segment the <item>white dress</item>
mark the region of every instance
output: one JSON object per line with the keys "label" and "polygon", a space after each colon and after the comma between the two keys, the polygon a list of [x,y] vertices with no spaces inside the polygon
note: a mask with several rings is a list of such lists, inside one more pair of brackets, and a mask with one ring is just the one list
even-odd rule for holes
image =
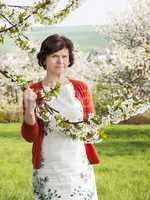
{"label": "white dress", "polygon": [[[68,136],[61,132],[56,129],[44,135],[42,146],[42,164],[40,169],[33,169],[33,192],[35,200],[86,200],[98,200],[94,171],[93,166],[89,164],[89,161],[87,157],[84,142],[79,140],[80,139],[73,140]],[[60,112],[64,116],[71,121],[79,121],[83,120],[83,108],[80,101],[75,96],[75,92],[71,82],[62,86],[58,97],[51,101],[51,106]]]}

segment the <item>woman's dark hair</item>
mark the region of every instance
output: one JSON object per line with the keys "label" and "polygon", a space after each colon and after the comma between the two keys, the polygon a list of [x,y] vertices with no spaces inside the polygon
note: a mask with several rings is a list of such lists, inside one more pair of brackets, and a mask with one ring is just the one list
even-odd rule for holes
{"label": "woman's dark hair", "polygon": [[46,69],[46,65],[44,63],[46,59],[47,56],[56,52],[64,48],[67,48],[69,52],[69,62],[70,62],[68,66],[69,67],[71,67],[74,63],[74,56],[73,52],[74,48],[73,44],[71,40],[62,35],[56,34],[54,34],[49,36],[42,42],[41,47],[39,53],[37,55],[38,63],[39,65],[44,67],[44,69]]}

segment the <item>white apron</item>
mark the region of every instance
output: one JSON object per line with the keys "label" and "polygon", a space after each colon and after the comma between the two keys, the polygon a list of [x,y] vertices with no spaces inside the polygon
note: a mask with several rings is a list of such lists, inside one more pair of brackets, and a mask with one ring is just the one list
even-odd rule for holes
{"label": "white apron", "polygon": [[[95,179],[94,170],[92,165],[90,165],[87,157],[84,142],[79,140],[80,139],[73,140],[68,136],[60,132],[57,128],[52,131],[47,131],[47,135],[44,135],[42,146],[42,161],[40,169],[33,169],[33,192],[35,200],[86,200],[98,200]],[[75,96],[75,92],[71,82],[62,86],[59,96],[55,99],[51,101],[51,106],[60,112],[64,116],[71,121],[83,121],[83,108],[81,102]],[[54,127],[54,124],[51,125]]]}

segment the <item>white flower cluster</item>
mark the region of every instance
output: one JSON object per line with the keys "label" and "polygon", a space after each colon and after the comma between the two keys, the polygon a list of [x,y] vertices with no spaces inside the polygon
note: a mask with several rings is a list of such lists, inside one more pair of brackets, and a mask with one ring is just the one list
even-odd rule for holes
{"label": "white flower cluster", "polygon": [[[89,113],[87,121],[73,122],[71,122],[67,119],[58,111],[51,107],[50,104],[52,97],[57,98],[49,91],[50,90],[45,88],[45,90],[43,94],[44,96],[46,91],[48,94],[49,92],[50,98],[46,95],[46,97],[43,96],[44,100],[42,106],[39,108],[37,108],[37,116],[43,120],[46,126],[46,130],[53,132],[54,129],[61,130],[60,132],[65,134],[73,139],[78,139],[82,140],[86,143],[97,143],[102,141],[107,136],[105,133],[104,129],[112,124],[117,124],[120,122],[130,118],[132,116],[137,115],[138,112],[141,112],[141,107],[143,107],[142,111],[144,111],[150,107],[150,105],[137,104],[133,98],[127,99],[124,101],[120,99],[115,101],[113,105],[114,106],[107,106],[108,108],[108,114],[105,116],[101,116],[97,115],[94,113]],[[54,87],[53,91],[54,93],[55,88]]]}
{"label": "white flower cluster", "polygon": [[[50,94],[49,88],[47,88],[45,87],[43,92],[41,92],[43,99],[42,103],[39,108],[38,106],[36,109],[36,114],[38,118],[42,119],[45,125],[45,134],[47,134],[48,130],[52,133],[53,133],[53,130],[61,131],[59,132],[65,134],[73,139],[77,139],[82,140],[86,143],[96,143],[102,141],[101,131],[101,127],[96,119],[94,119],[95,117],[93,113],[89,113],[89,117],[87,121],[73,122],[71,122],[67,119],[58,111],[51,107],[50,101],[54,98],[56,98],[56,96],[53,96],[51,92]],[[54,88],[53,87],[53,91],[55,94],[54,90],[57,90]],[[47,95],[49,92],[49,96]]]}

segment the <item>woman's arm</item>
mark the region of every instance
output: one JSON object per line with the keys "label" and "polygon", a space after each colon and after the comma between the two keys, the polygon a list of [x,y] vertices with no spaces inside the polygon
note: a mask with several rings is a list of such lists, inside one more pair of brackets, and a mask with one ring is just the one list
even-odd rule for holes
{"label": "woman's arm", "polygon": [[[85,147],[87,156],[90,163],[91,164],[100,164],[101,162],[100,156],[97,151],[96,146],[95,148],[94,144],[89,143],[85,143]],[[87,119],[89,115],[89,113],[94,113],[96,116],[96,112],[94,103],[91,91],[90,90],[88,85],[87,84],[86,82],[85,85],[85,103],[86,107],[85,105],[85,110],[87,114]]]}
{"label": "woman's arm", "polygon": [[87,114],[87,118],[89,114],[89,113],[93,113],[96,114],[95,106],[94,103],[93,99],[92,94],[87,83],[83,84],[85,85],[85,91],[84,96],[85,100],[84,98],[85,104],[85,111]]}
{"label": "woman's arm", "polygon": [[34,110],[28,108],[31,106],[26,106],[25,108],[25,103],[23,98],[23,121],[21,127],[21,133],[24,139],[29,142],[32,142],[36,140],[39,134],[39,125],[36,119],[35,113]]}

